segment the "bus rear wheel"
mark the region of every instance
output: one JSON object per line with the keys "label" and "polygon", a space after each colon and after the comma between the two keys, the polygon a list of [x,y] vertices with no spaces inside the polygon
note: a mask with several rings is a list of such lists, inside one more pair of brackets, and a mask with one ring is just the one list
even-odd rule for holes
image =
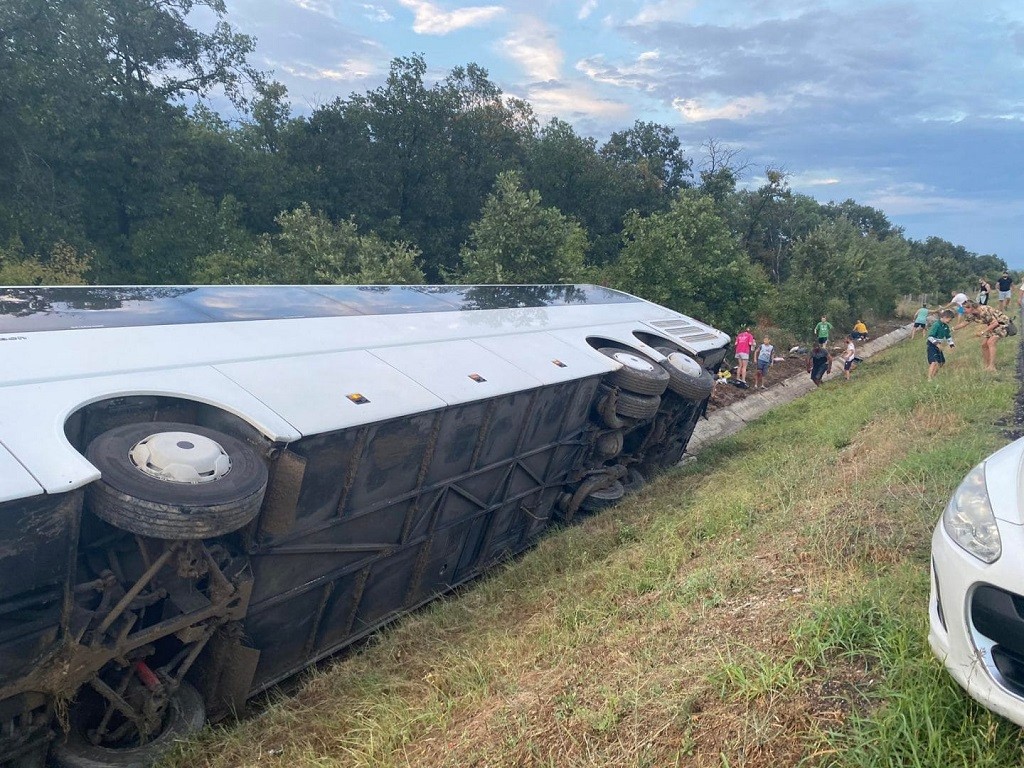
{"label": "bus rear wheel", "polygon": [[87,501],[92,512],[115,527],[143,536],[172,540],[206,539],[235,531],[250,522],[258,513],[266,490],[268,471],[254,449],[240,440],[218,431],[196,425],[167,422],[150,422],[116,427],[95,438],[86,449],[86,457],[103,475],[87,489]]}
{"label": "bus rear wheel", "polygon": [[117,748],[93,744],[89,739],[82,725],[73,721],[65,740],[56,742],[52,756],[54,763],[61,768],[150,768],[175,742],[198,732],[203,727],[206,717],[204,704],[198,690],[182,681],[167,701],[161,730],[140,746]]}

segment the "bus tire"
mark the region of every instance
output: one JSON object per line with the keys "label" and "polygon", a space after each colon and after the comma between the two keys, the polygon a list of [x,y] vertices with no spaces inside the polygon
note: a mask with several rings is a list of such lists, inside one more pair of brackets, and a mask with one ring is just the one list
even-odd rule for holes
{"label": "bus tire", "polygon": [[660,408],[661,400],[660,396],[652,396],[637,394],[623,390],[618,393],[616,408],[616,412],[622,416],[639,420],[648,420],[654,418]]}
{"label": "bus tire", "polygon": [[[102,474],[101,478],[88,486],[86,500],[92,512],[115,527],[143,536],[175,540],[185,539],[198,540],[230,533],[249,523],[259,512],[266,488],[268,476],[267,468],[253,449],[242,441],[218,431],[195,425],[166,422],[149,422],[116,427],[95,438],[87,448],[86,457]],[[134,462],[130,455],[134,447],[152,436],[182,433],[213,441],[229,459],[230,467],[222,477],[206,482],[170,481],[153,476]]]}
{"label": "bus tire", "polygon": [[640,491],[645,486],[646,482],[644,475],[635,467],[632,466],[628,468],[626,476],[622,480],[625,495],[630,495]]}
{"label": "bus tire", "polygon": [[177,741],[199,732],[206,720],[204,703],[198,691],[187,683],[181,682],[168,701],[168,715],[163,731],[146,745],[140,747],[120,749],[97,746],[89,742],[81,730],[72,726],[65,740],[58,740],[52,751],[52,761],[60,768],[151,768],[166,751]]}
{"label": "bus tire", "polygon": [[669,385],[670,375],[662,366],[637,352],[616,348],[599,348],[599,352],[622,364],[621,368],[608,374],[606,379],[608,383],[638,394],[660,396]]}
{"label": "bus tire", "polygon": [[710,395],[714,385],[714,377],[696,361],[677,350],[667,347],[658,347],[657,350],[668,358],[663,363],[664,369],[669,375],[668,388],[685,399],[692,402],[701,402]]}
{"label": "bus tire", "polygon": [[619,502],[625,494],[624,488],[621,482],[617,481],[603,488],[594,491],[585,497],[579,506],[586,511],[595,512],[613,506]]}

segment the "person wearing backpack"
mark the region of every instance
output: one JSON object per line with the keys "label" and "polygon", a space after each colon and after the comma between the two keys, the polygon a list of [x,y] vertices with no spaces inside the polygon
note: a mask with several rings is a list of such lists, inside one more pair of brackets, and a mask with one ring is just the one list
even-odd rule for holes
{"label": "person wearing backpack", "polygon": [[975,335],[983,339],[981,345],[984,369],[991,372],[995,372],[996,345],[999,339],[1009,335],[1010,318],[1004,313],[994,307],[982,305],[969,301],[964,304],[965,312],[965,320],[980,323],[983,327]]}

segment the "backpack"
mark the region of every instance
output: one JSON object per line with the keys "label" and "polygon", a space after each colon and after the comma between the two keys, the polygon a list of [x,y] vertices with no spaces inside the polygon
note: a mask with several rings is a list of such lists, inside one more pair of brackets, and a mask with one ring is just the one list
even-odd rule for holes
{"label": "backpack", "polygon": [[1018,330],[1015,321],[1011,318],[1006,326],[1007,336],[1013,336],[1017,335]]}

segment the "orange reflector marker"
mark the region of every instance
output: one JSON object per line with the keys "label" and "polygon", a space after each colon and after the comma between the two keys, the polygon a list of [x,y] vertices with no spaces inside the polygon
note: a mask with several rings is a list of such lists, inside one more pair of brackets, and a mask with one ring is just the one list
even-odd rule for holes
{"label": "orange reflector marker", "polygon": [[555,365],[561,368],[563,368],[567,367],[567,365],[561,361],[557,359],[553,359],[552,362]]}
{"label": "orange reflector marker", "polygon": [[469,375],[469,378],[478,383],[486,382],[486,379],[478,374],[474,373]]}
{"label": "orange reflector marker", "polygon": [[370,402],[369,400],[359,393],[352,393],[345,396],[355,404],[364,404]]}

